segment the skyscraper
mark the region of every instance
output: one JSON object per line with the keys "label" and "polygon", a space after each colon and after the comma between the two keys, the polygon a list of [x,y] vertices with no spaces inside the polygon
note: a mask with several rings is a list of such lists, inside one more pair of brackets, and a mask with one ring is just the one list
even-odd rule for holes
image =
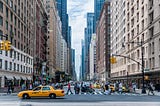
{"label": "skyscraper", "polygon": [[94,0],[94,15],[95,13],[94,21],[94,25],[95,29],[94,27],[94,32],[95,32],[97,20],[99,20],[100,13],[102,8],[105,1],[106,0]]}
{"label": "skyscraper", "polygon": [[89,73],[89,47],[91,40],[92,35],[94,31],[94,13],[87,13],[87,28],[85,30],[85,69],[87,76]]}
{"label": "skyscraper", "polygon": [[67,32],[68,28],[68,22],[67,9],[67,0],[56,0],[57,4],[58,13],[60,17],[62,24],[62,35],[67,42],[67,36],[68,32],[67,34],[68,30]]}
{"label": "skyscraper", "polygon": [[82,51],[81,56],[81,70],[80,74],[81,78],[80,76],[81,79],[79,80],[84,80],[85,76],[85,43],[83,39],[81,42],[82,48],[82,49],[81,53]]}

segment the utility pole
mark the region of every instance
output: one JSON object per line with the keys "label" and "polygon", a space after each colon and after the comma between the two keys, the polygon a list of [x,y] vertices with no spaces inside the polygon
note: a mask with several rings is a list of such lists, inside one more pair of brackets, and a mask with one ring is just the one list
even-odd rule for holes
{"label": "utility pole", "polygon": [[141,52],[142,60],[141,58],[142,62],[142,85],[143,83],[142,88],[142,94],[146,94],[146,92],[144,84],[144,57],[143,48],[142,44],[143,46],[143,41],[141,39]]}

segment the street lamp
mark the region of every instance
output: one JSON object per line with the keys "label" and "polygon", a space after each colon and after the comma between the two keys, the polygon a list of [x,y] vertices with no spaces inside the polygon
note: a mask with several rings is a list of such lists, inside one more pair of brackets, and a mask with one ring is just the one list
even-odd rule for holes
{"label": "street lamp", "polygon": [[[133,42],[135,41],[131,42],[126,42],[129,43],[135,43],[139,44],[140,43],[141,49],[141,54],[142,58],[141,61],[142,75],[142,85],[143,83],[142,88],[142,92],[140,93],[145,94],[146,94],[146,90],[144,84],[144,78],[145,74],[144,73],[144,59],[143,46],[143,40],[141,40],[141,42]],[[121,45],[124,47],[124,44]]]}

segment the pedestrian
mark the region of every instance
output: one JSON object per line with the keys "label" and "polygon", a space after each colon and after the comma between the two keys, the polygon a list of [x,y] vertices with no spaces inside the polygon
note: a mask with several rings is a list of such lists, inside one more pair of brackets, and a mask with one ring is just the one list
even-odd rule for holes
{"label": "pedestrian", "polygon": [[29,90],[32,90],[33,89],[32,84],[31,82],[29,85]]}
{"label": "pedestrian", "polygon": [[69,81],[68,85],[68,89],[66,94],[68,94],[70,92],[72,94],[73,94],[71,90],[71,85]]}
{"label": "pedestrian", "polygon": [[11,91],[12,87],[11,89],[12,85],[10,80],[8,83],[8,87],[7,94],[11,94]]}
{"label": "pedestrian", "polygon": [[78,89],[77,91],[78,87],[77,89],[78,86],[76,82],[74,86],[75,94],[78,94]]}
{"label": "pedestrian", "polygon": [[150,82],[148,86],[148,91],[149,89],[148,94],[149,96],[151,91],[152,95],[154,95],[154,88],[153,83]]}

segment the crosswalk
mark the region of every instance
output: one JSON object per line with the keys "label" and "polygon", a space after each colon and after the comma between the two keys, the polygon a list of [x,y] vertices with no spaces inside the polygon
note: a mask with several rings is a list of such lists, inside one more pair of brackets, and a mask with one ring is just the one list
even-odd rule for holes
{"label": "crosswalk", "polygon": [[78,94],[73,94],[69,93],[68,95],[120,95],[133,96],[142,96],[140,94],[136,93],[119,93],[115,92],[111,93],[98,91],[96,91],[92,93],[81,92]]}

